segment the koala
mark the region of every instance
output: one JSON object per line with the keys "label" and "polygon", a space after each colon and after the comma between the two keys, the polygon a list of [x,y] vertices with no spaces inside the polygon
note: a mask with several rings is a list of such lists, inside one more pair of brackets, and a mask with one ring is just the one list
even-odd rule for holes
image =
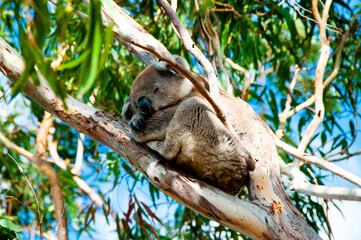
{"label": "koala", "polygon": [[[182,171],[190,174],[196,178],[222,190],[230,195],[237,195],[240,191],[249,181],[249,171],[255,170],[255,161],[244,145],[240,147],[229,131],[217,117],[212,107],[196,89],[190,81],[165,62],[158,62],[149,66],[139,74],[132,85],[130,95],[126,101],[122,110],[122,116],[130,125],[132,135],[136,141],[143,143],[166,159],[171,161]],[[242,124],[241,120],[247,118],[235,106],[236,102],[224,91],[220,90],[221,100],[230,116],[230,120],[238,135],[242,136],[247,133],[237,128],[237,125]],[[174,55],[174,60],[185,69],[191,69],[184,58]],[[207,89],[209,83],[202,76],[196,76]]]}

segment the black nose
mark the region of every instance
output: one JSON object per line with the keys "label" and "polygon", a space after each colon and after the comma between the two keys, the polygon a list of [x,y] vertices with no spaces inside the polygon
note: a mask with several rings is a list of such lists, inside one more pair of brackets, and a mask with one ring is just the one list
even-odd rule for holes
{"label": "black nose", "polygon": [[146,115],[151,115],[153,112],[154,111],[150,101],[149,99],[145,97],[141,97],[138,101],[138,106],[141,112]]}

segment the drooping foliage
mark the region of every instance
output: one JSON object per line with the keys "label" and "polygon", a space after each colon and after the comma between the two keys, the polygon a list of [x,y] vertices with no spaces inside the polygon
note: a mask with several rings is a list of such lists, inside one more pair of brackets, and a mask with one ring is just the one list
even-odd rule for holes
{"label": "drooping foliage", "polygon": [[[2,76],[0,80],[0,132],[12,142],[25,150],[36,153],[35,140],[44,110],[19,92],[30,77],[37,82],[36,70],[40,70],[56,93],[63,98],[69,94],[108,112],[120,114],[124,101],[129,93],[132,81],[145,66],[122,45],[113,38],[111,27],[103,27],[100,10],[101,4],[107,4],[109,0],[93,0],[87,5],[80,1],[22,1],[2,0],[0,6],[0,35],[22,55],[26,64],[24,73],[16,84],[12,85]],[[187,27],[196,43],[216,66],[223,85],[227,86],[227,73],[233,83],[235,96],[241,96],[247,74],[252,82],[247,100],[274,131],[281,127],[279,115],[284,109],[289,87],[296,68],[301,68],[292,97],[291,109],[313,96],[315,71],[320,49],[318,29],[311,11],[311,2],[304,0],[298,1],[212,1],[178,1],[177,14]],[[193,212],[167,197],[149,183],[143,175],[133,169],[122,157],[88,138],[84,139],[84,164],[81,177],[104,198],[104,206],[97,205],[82,190],[74,179],[71,170],[76,159],[79,134],[63,123],[55,119],[51,136],[60,157],[68,165],[65,170],[53,164],[61,180],[71,235],[84,237],[102,229],[97,228],[97,218],[105,218],[107,222],[115,223],[119,239],[237,239],[238,234]],[[306,152],[326,158],[336,152],[335,158],[350,157],[349,146],[353,144],[359,129],[357,121],[361,116],[357,109],[361,87],[361,17],[357,18],[350,29],[351,21],[360,9],[361,5],[341,0],[336,0],[331,7],[327,30],[331,48],[336,54],[332,54],[326,73],[326,79],[338,64],[336,51],[341,42],[345,41],[341,55],[339,74],[324,91],[325,119],[308,147]],[[50,196],[49,182],[43,173],[28,159],[13,151],[8,151],[4,143],[0,142],[4,151],[0,151],[0,236],[27,236],[31,227],[39,220],[36,202],[32,191],[24,176],[29,179],[40,201],[45,233],[56,228],[53,203]],[[182,45],[169,20],[156,1],[116,1],[119,6],[129,11],[130,15],[174,54],[183,55],[193,66],[193,70],[202,73],[202,69]],[[297,208],[317,231],[323,230],[329,234],[329,227],[324,210],[319,200],[293,192],[289,193]],[[292,145],[297,146],[306,127],[315,115],[310,107],[287,120],[282,140]],[[316,167],[302,166],[301,170],[311,182],[321,184],[325,174]],[[227,57],[247,71],[238,71],[226,61]],[[282,159],[287,163],[292,162],[293,158],[281,152]],[[20,173],[15,161],[24,168],[24,175]],[[345,39],[341,38],[348,30],[350,36]],[[22,233],[16,228],[12,224],[22,227]],[[216,39],[216,44],[211,44],[210,38]],[[117,193],[128,197],[116,198]],[[223,63],[227,71],[221,68]]]}

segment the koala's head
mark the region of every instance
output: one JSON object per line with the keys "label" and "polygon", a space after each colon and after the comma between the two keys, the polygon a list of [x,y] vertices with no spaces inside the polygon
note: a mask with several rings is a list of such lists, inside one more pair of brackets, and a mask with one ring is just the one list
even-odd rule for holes
{"label": "koala's head", "polygon": [[[142,112],[150,115],[154,112],[167,107],[172,106],[192,91],[193,87],[192,83],[181,74],[179,73],[168,64],[162,61],[149,65],[145,70],[141,72],[132,84],[130,97],[123,108],[123,116],[126,120],[134,114],[138,112]],[[174,55],[174,60],[185,69],[189,70],[190,68],[188,64],[184,58]],[[128,112],[132,110],[132,113]]]}

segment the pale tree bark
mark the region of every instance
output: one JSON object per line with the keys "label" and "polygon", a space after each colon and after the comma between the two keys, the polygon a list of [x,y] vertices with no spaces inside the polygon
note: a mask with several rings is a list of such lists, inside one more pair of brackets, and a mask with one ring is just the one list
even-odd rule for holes
{"label": "pale tree bark", "polygon": [[[280,179],[278,164],[278,156],[274,141],[274,137],[269,129],[248,104],[241,100],[237,101],[249,119],[247,125],[253,134],[247,147],[257,161],[256,168],[251,174],[251,180],[248,188],[249,192],[249,201],[244,201],[228,195],[219,190],[185,175],[179,171],[170,167],[158,159],[154,154],[132,139],[128,127],[118,116],[101,111],[83,103],[69,96],[66,100],[68,110],[64,110],[63,103],[53,93],[42,75],[38,74],[40,81],[40,85],[35,85],[31,80],[27,83],[23,91],[42,107],[78,131],[107,146],[124,156],[132,165],[138,169],[158,188],[168,195],[186,206],[203,215],[254,239],[319,239],[318,235],[306,222],[294,206],[283,189]],[[123,44],[146,64],[149,65],[156,57],[171,64],[187,77],[191,78],[192,74],[177,66],[173,61],[171,55],[163,45],[147,32],[124,11],[109,0],[107,5],[102,6],[102,13],[104,24],[114,23],[114,34],[117,40]],[[4,40],[0,39],[0,70],[11,80],[16,82],[24,68],[24,63],[21,58]],[[312,163],[339,174],[349,176],[347,172],[343,172],[331,165],[312,156],[305,155],[301,149],[292,148],[278,139],[277,145],[285,151],[303,161],[313,161]],[[342,200],[342,194],[347,194],[347,189],[322,189],[321,196],[339,196]],[[306,193],[317,191],[314,185],[299,182],[294,189]],[[348,180],[356,184],[360,178],[350,175]],[[361,197],[360,193],[355,188],[355,197]],[[318,93],[324,89],[321,84],[318,88]],[[189,79],[196,85],[198,84],[194,79]],[[213,101],[212,96],[208,95],[209,101]],[[217,116],[222,117],[222,109]],[[217,103],[213,103],[214,107],[218,108]]]}
{"label": "pale tree bark", "polygon": [[[209,94],[200,86],[191,74],[179,66],[175,65],[168,52],[164,50],[164,46],[148,33],[141,30],[139,24],[135,22],[132,18],[125,18],[128,16],[124,10],[119,7],[113,2],[111,8],[103,7],[102,11],[105,25],[113,22],[115,29],[114,33],[117,38],[140,47],[142,50],[146,49],[151,54],[172,65],[189,79],[211,104],[215,109],[219,118],[225,118],[222,110]],[[274,136],[274,139],[277,147],[294,157],[300,160],[305,164],[312,164],[325,169],[349,181],[359,187],[361,187],[361,178],[341,168],[322,159],[307,154],[302,151],[284,143]],[[339,68],[341,51],[346,38],[350,36],[350,31],[355,21],[361,12],[360,10],[353,18],[346,33],[342,37],[342,43],[339,45],[334,69],[330,75],[326,79],[322,89],[321,85],[324,72],[327,61],[327,47],[323,48],[320,54],[320,60],[318,64],[318,72],[315,76],[315,89],[317,86],[317,94],[322,95],[321,91],[336,77]],[[335,198],[347,200],[352,199],[360,201],[361,189],[335,188],[329,188],[329,190],[336,193]],[[287,167],[282,166],[282,172],[293,178],[297,175],[297,183],[303,182],[307,182],[304,174],[300,174],[299,164],[293,164]],[[319,124],[321,118],[316,115],[316,124],[313,120],[309,125],[309,132],[303,141],[302,146],[308,142],[309,136],[313,135],[314,130]],[[320,196],[320,192],[316,191],[314,192],[310,191],[310,187],[302,188],[300,183],[293,189],[301,193],[306,191],[315,196]],[[309,106],[315,101],[315,95],[305,102]],[[323,19],[327,19],[327,14],[329,2],[323,12]],[[193,45],[187,42],[188,37],[182,40],[188,47]],[[319,189],[323,186],[312,185],[312,189]],[[197,50],[189,51],[194,55],[200,54]],[[178,17],[172,13],[171,21]],[[203,57],[195,57],[199,61],[204,61]],[[123,27],[121,32],[117,30],[126,25],[130,27]],[[232,67],[239,66],[232,62]],[[324,194],[325,198],[329,197],[329,194]],[[291,112],[294,110],[285,111],[285,113]],[[172,10],[168,7],[168,12]],[[207,66],[205,62],[202,66]],[[133,29],[131,26],[137,26]],[[138,37],[134,38],[135,34]],[[320,97],[318,96],[319,101],[320,103]],[[111,11],[113,15],[109,14]],[[323,105],[319,103],[318,106]],[[244,102],[239,104],[245,104]]]}
{"label": "pale tree bark", "polygon": [[59,240],[68,240],[67,218],[66,211],[64,203],[63,192],[61,187],[61,183],[56,171],[50,163],[46,159],[46,146],[47,138],[49,131],[53,124],[53,117],[49,113],[45,111],[42,123],[41,123],[36,139],[36,144],[37,156],[36,158],[37,164],[42,172],[46,175],[49,180],[51,188],[51,193],[52,199],[54,203],[55,214],[55,218],[57,223],[57,228],[58,236]]}
{"label": "pale tree bark", "polygon": [[[318,235],[306,222],[298,212],[286,194],[280,181],[277,163],[278,155],[271,135],[267,127],[249,105],[242,101],[238,103],[244,107],[244,113],[250,116],[252,123],[252,130],[255,134],[252,140],[253,146],[250,146],[251,151],[257,161],[256,170],[251,173],[251,181],[249,189],[250,195],[250,201],[240,200],[221,191],[185,175],[179,171],[170,167],[157,159],[154,154],[132,139],[129,133],[129,128],[118,116],[101,111],[85,104],[69,96],[66,100],[69,109],[65,110],[63,104],[59,98],[54,95],[43,76],[39,74],[40,85],[36,85],[30,80],[22,91],[45,109],[78,131],[111,148],[125,157],[134,166],[138,169],[158,188],[171,197],[195,211],[228,227],[255,239],[319,239]],[[0,43],[0,67],[3,73],[11,80],[16,82],[25,67],[22,58],[1,38]]]}
{"label": "pale tree bark", "polygon": [[[103,198],[96,190],[91,187],[80,177],[81,171],[81,163],[83,160],[84,147],[82,141],[84,135],[80,134],[78,141],[76,160],[75,164],[68,164],[65,160],[61,159],[57,151],[57,142],[53,141],[53,137],[50,133],[47,138],[47,148],[51,157],[46,159],[45,152],[45,147],[44,138],[48,130],[46,129],[53,120],[53,116],[46,112],[42,124],[39,129],[37,145],[38,154],[34,154],[16,145],[9,139],[0,132],[0,142],[9,150],[11,150],[22,156],[26,157],[32,165],[40,169],[49,179],[51,183],[51,193],[54,204],[55,215],[57,224],[56,229],[57,234],[50,232],[43,232],[42,223],[42,215],[39,209],[39,218],[40,226],[35,229],[29,229],[30,232],[35,230],[39,235],[49,239],[67,239],[68,237],[67,224],[66,226],[67,218],[65,210],[60,181],[54,168],[48,163],[53,163],[63,170],[66,170],[67,167],[71,168],[71,172],[73,175],[73,179],[79,188],[92,203],[97,207],[104,208],[117,222],[117,214],[111,207],[106,204]],[[120,220],[118,223],[121,228],[123,228],[123,224]],[[39,208],[39,201],[36,201]],[[29,228],[29,226],[25,226],[24,227]]]}

